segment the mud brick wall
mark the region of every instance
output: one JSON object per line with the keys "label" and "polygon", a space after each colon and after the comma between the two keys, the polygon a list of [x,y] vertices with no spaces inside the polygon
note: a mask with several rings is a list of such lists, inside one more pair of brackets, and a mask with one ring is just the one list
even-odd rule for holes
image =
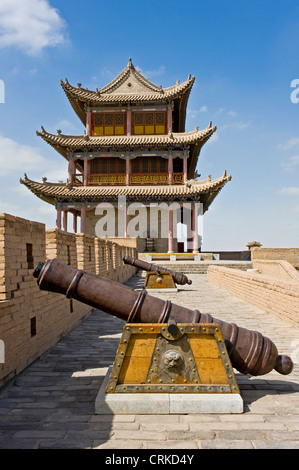
{"label": "mud brick wall", "polygon": [[63,262],[75,268],[78,268],[77,251],[77,245],[76,234],[65,232],[61,230],[55,229],[46,230],[46,259],[50,259],[57,258]]}
{"label": "mud brick wall", "polygon": [[253,263],[253,268],[258,269],[260,273],[277,277],[283,277],[287,279],[296,279],[299,283],[299,272],[290,263],[286,261],[276,260],[255,260]]}
{"label": "mud brick wall", "polygon": [[299,248],[260,248],[256,247],[251,249],[251,257],[252,261],[261,260],[283,260],[288,262],[294,266],[299,271]]}
{"label": "mud brick wall", "polygon": [[207,280],[214,285],[225,289],[232,294],[245,300],[259,307],[267,312],[277,314],[277,315],[288,319],[296,324],[299,324],[299,281],[294,279],[289,279],[256,273],[240,271],[240,270],[215,266],[209,266],[207,273]]}
{"label": "mud brick wall", "polygon": [[19,373],[53,345],[63,336],[77,325],[91,311],[90,307],[75,300],[69,300],[61,295],[40,290],[33,275],[34,270],[38,262],[50,259],[57,258],[75,268],[80,269],[119,281],[124,282],[134,274],[136,269],[123,264],[122,259],[123,255],[126,251],[131,256],[137,257],[136,248],[121,246],[116,243],[98,239],[84,234],[74,234],[55,229],[46,230],[44,224],[34,222],[7,214],[0,214],[0,338],[4,343],[5,356],[4,361],[0,363],[0,386],[5,382]]}

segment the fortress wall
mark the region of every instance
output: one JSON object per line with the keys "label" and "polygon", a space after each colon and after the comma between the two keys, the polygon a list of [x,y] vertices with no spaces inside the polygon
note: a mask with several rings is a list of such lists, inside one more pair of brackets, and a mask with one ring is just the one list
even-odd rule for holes
{"label": "fortress wall", "polygon": [[0,214],[0,335],[1,345],[4,350],[4,358],[0,356],[0,385],[19,373],[57,342],[62,337],[76,326],[91,311],[90,307],[73,299],[69,300],[61,295],[40,290],[33,275],[34,270],[38,262],[53,258],[57,258],[75,268],[80,269],[123,282],[130,278],[136,272],[135,268],[123,264],[122,259],[124,253],[136,257],[138,252],[132,247],[127,247],[86,235],[82,234],[73,234],[55,229],[46,230],[44,224],[27,220],[7,214]]}
{"label": "fortress wall", "polygon": [[294,266],[299,271],[299,248],[262,248],[256,247],[251,249],[251,257],[252,261],[261,260],[283,260],[288,262]]}
{"label": "fortress wall", "polygon": [[297,324],[299,323],[299,281],[294,279],[281,277],[251,272],[245,272],[240,270],[216,266],[209,266],[207,273],[207,280],[215,286],[226,289],[230,293],[251,303],[270,313],[274,313],[281,317],[286,318]]}

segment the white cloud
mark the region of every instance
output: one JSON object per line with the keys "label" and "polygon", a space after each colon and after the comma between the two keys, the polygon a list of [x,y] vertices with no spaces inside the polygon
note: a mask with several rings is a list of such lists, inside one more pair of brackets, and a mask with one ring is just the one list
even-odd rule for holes
{"label": "white cloud", "polygon": [[278,191],[279,194],[288,195],[292,196],[293,195],[299,195],[299,187],[285,187]]}
{"label": "white cloud", "polygon": [[6,176],[12,172],[16,170],[25,171],[35,170],[36,168],[40,168],[44,166],[44,160],[42,156],[38,153],[38,150],[30,146],[20,144],[13,140],[2,136],[0,136],[0,154],[1,176]]}
{"label": "white cloud", "polygon": [[187,109],[187,113],[188,117],[192,118],[190,119],[195,119],[198,114],[198,111],[196,110]]}
{"label": "white cloud", "polygon": [[280,147],[284,150],[288,150],[292,148],[297,147],[299,148],[299,138],[295,137],[294,138],[290,138],[285,145],[279,145],[279,149]]}
{"label": "white cloud", "polygon": [[45,47],[54,47],[66,43],[65,30],[65,22],[61,17],[58,10],[54,8],[50,5],[48,0],[1,0],[0,5],[0,48],[15,47],[22,50],[30,55],[35,55],[42,51]]}
{"label": "white cloud", "polygon": [[53,128],[50,128],[50,132],[56,133],[59,128],[62,132],[62,134],[74,133],[80,133],[81,131],[82,135],[84,131],[83,127],[80,127],[80,129],[76,126],[70,121],[69,120],[64,118],[63,118],[58,119],[58,120]]}
{"label": "white cloud", "polygon": [[61,163],[57,164],[56,158],[55,160],[47,159],[40,154],[38,149],[28,145],[20,144],[12,139],[4,137],[0,135],[0,155],[1,177],[5,177],[16,172],[18,177],[22,177],[25,172],[32,172],[39,177],[43,176],[47,176],[49,181],[53,180],[57,181],[60,179],[66,179],[67,175],[67,163],[63,157],[61,157]]}
{"label": "white cloud", "polygon": [[152,79],[153,77],[157,77],[161,76],[165,74],[166,68],[164,65],[162,65],[158,68],[153,70],[148,70],[144,71],[142,68],[137,65],[134,67],[145,77],[149,79]]}
{"label": "white cloud", "polygon": [[166,68],[164,65],[161,65],[158,69],[145,71],[144,74],[145,77],[151,78],[161,76],[165,74]]}
{"label": "white cloud", "polygon": [[208,109],[206,105],[202,106],[199,110],[201,112],[207,112]]}
{"label": "white cloud", "polygon": [[239,130],[248,129],[246,128],[250,127],[251,123],[250,121],[246,122],[242,121],[237,121],[239,122],[235,122],[228,124],[223,125],[222,128],[223,129],[231,128],[232,129]]}
{"label": "white cloud", "polygon": [[19,208],[18,204],[0,200],[0,213],[4,213],[15,214],[15,213]]}
{"label": "white cloud", "polygon": [[234,111],[232,110],[229,111],[225,114],[230,117],[234,117],[238,114]]}
{"label": "white cloud", "polygon": [[299,155],[295,155],[285,160],[287,161],[282,162],[282,166],[284,167],[286,171],[291,172],[293,172],[295,168],[295,167],[299,165]]}
{"label": "white cloud", "polygon": [[224,112],[224,108],[220,108],[216,111],[215,111],[214,115],[216,116],[220,115]]}
{"label": "white cloud", "polygon": [[213,133],[208,142],[209,143],[213,142],[213,143],[218,141],[219,139],[219,134]]}

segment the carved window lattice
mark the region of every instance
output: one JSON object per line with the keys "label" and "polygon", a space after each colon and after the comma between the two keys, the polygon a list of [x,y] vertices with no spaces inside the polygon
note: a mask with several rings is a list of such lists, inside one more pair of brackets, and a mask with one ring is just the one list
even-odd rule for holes
{"label": "carved window lattice", "polygon": [[120,113],[110,112],[105,112],[103,113],[95,113],[93,116],[93,135],[125,135],[126,131],[125,121],[125,112]]}
{"label": "carved window lattice", "polygon": [[146,113],[145,116],[145,124],[148,125],[154,124],[154,113]]}
{"label": "carved window lattice", "polygon": [[118,125],[123,125],[124,123],[124,116],[123,112],[122,114],[118,113],[120,114],[116,114],[115,117],[115,124]]}
{"label": "carved window lattice", "polygon": [[134,120],[135,124],[140,125],[144,124],[143,123],[143,113],[135,113],[134,116]]}
{"label": "carved window lattice", "polygon": [[94,123],[96,126],[100,126],[103,125],[103,115],[101,114],[95,114],[94,119]]}
{"label": "carved window lattice", "polygon": [[133,115],[133,129],[132,127],[133,134],[139,135],[150,134],[166,134],[166,112],[148,112],[144,111],[142,112],[134,112]]}
{"label": "carved window lattice", "polygon": [[106,125],[112,126],[114,124],[113,121],[113,114],[105,114],[105,125],[108,126]]}
{"label": "carved window lattice", "polygon": [[156,115],[156,124],[164,124],[165,120],[165,113],[161,112],[157,112]]}

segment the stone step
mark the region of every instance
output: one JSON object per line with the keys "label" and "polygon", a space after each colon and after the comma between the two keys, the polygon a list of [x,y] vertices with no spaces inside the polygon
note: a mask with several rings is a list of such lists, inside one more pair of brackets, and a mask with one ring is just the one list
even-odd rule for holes
{"label": "stone step", "polygon": [[[209,265],[216,266],[220,266],[229,268],[238,269],[245,271],[252,268],[252,263],[247,261],[241,262],[243,261],[232,262],[234,261],[212,261],[192,262],[188,263],[180,262],[172,263],[174,262],[165,262],[161,261],[152,262],[152,263],[173,271],[180,272],[186,274],[206,274],[208,269]],[[145,275],[145,270],[142,274]]]}

